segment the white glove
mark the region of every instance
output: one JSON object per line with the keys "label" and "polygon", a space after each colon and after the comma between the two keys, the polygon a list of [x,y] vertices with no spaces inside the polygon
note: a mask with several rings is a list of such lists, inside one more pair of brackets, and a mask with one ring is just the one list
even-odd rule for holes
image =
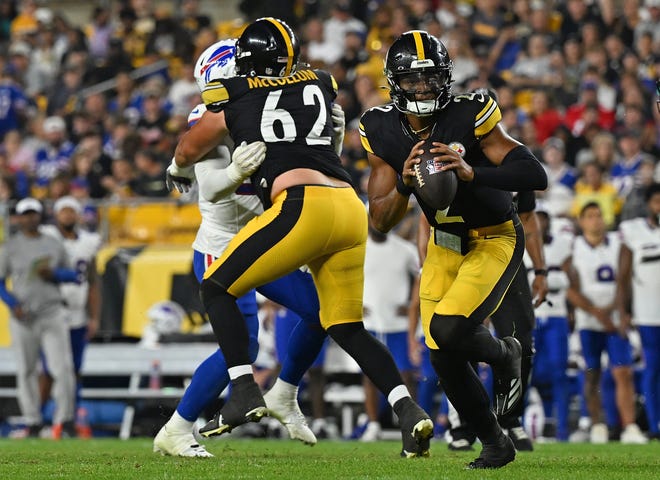
{"label": "white glove", "polygon": [[338,156],[341,155],[343,144],[345,129],[345,116],[344,112],[342,108],[339,104],[335,103],[332,106],[332,117],[333,125],[334,137],[333,141],[335,150]]}
{"label": "white glove", "polygon": [[232,157],[232,161],[226,169],[227,176],[232,181],[237,183],[252,175],[258,169],[265,159],[266,153],[266,144],[261,141],[256,141],[249,144],[244,140],[240,145],[235,148]]}
{"label": "white glove", "polygon": [[195,178],[194,171],[194,167],[179,167],[176,163],[174,158],[172,158],[172,162],[166,171],[166,185],[168,190],[171,191],[175,189],[180,193],[184,193],[188,192]]}

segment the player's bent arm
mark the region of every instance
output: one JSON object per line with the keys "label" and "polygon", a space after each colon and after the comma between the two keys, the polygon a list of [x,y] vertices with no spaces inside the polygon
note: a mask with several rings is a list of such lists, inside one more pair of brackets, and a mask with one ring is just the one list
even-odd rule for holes
{"label": "player's bent arm", "polygon": [[487,136],[483,137],[480,142],[480,146],[484,154],[493,164],[499,167],[495,169],[487,167],[473,167],[474,172],[473,183],[504,190],[515,191],[546,190],[547,186],[547,174],[540,163],[528,148],[508,135],[498,123]]}
{"label": "player's bent arm", "polygon": [[592,302],[581,292],[581,285],[579,275],[572,263],[572,257],[566,260],[566,271],[569,281],[569,287],[566,294],[566,297],[570,304],[577,308],[579,308],[592,315],[597,316],[599,313],[600,309],[594,306]]}
{"label": "player's bent arm", "polygon": [[525,246],[532,262],[535,275],[532,285],[532,292],[535,307],[541,306],[546,297],[548,292],[547,279],[547,269],[544,256],[543,243],[538,219],[534,211],[520,212],[519,216],[525,232]]}
{"label": "player's bent arm", "polygon": [[225,121],[224,112],[213,113],[208,111],[202,115],[199,121],[192,126],[180,139],[175,151],[174,159],[178,167],[182,168],[191,166],[200,160],[223,140],[227,132],[227,129]]}
{"label": "player's bent arm", "polygon": [[369,215],[371,216],[373,227],[384,233],[387,232],[402,220],[407,210],[409,195],[405,195],[396,190],[397,175],[396,171],[392,168],[381,158],[373,154],[369,153],[368,158],[371,170],[369,178],[368,187]]}

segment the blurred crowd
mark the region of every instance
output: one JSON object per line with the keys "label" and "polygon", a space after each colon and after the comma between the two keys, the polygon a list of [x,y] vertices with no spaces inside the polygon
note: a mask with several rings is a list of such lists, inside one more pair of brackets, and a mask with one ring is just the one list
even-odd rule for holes
{"label": "blurred crowd", "polygon": [[619,219],[637,216],[643,208],[640,192],[654,177],[659,180],[660,116],[654,105],[655,81],[660,72],[660,0],[484,0],[462,1],[428,0],[241,1],[236,4],[243,17],[234,21],[217,21],[215,11],[203,11],[199,0],[181,0],[165,6],[149,0],[100,1],[84,24],[72,24],[65,13],[36,0],[0,0],[0,201],[32,197],[51,201],[69,193],[84,203],[95,200],[169,196],[163,181],[164,170],[186,125],[186,115],[200,100],[193,76],[193,62],[204,49],[219,38],[237,37],[246,22],[261,15],[274,15],[291,23],[302,41],[302,57],[314,67],[330,70],[339,83],[338,101],[346,112],[348,126],[342,160],[355,179],[355,186],[363,192],[368,167],[356,125],[362,111],[390,100],[382,72],[384,53],[400,33],[417,28],[429,31],[444,41],[454,62],[454,91],[485,87],[497,94],[507,132],[529,146],[547,166],[551,187],[543,194],[553,215],[573,216],[586,201],[598,199],[612,228]]}

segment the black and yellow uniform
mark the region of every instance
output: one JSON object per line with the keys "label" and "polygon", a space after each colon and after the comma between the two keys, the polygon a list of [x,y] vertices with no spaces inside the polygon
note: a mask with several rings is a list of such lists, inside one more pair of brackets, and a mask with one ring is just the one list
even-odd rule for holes
{"label": "black and yellow uniform", "polygon": [[237,77],[209,83],[202,96],[210,111],[223,111],[231,136],[236,143],[262,141],[267,143],[266,159],[251,179],[266,209],[263,214],[249,222],[230,243],[223,255],[208,268],[204,278],[222,287],[234,297],[240,297],[252,288],[270,282],[306,264],[310,268],[319,294],[321,324],[325,329],[333,325],[362,321],[363,265],[367,233],[366,209],[352,188],[335,188],[324,186],[302,185],[286,189],[271,201],[270,194],[274,179],[283,172],[298,168],[315,169],[327,175],[350,183],[350,177],[342,167],[332,144],[331,104],[336,95],[336,82],[327,72],[304,70],[285,78]]}
{"label": "black and yellow uniform", "polygon": [[[496,309],[521,263],[524,246],[524,233],[514,209],[510,192],[480,185],[459,181],[456,195],[450,207],[442,212],[434,210],[418,197],[418,201],[432,228],[426,259],[423,266],[420,286],[421,316],[427,344],[431,349],[438,349],[437,341],[429,330],[433,315],[466,317],[474,324],[479,324]],[[480,139],[490,133],[501,119],[501,113],[495,101],[487,95],[476,93],[454,96],[446,107],[435,114],[435,122],[428,141],[443,142],[458,152],[473,167],[495,167],[485,156],[479,146]],[[360,124],[361,142],[367,151],[383,159],[399,174],[411,149],[420,140],[412,132],[404,116],[392,104],[372,108],[363,114]]]}
{"label": "black and yellow uniform", "polygon": [[301,70],[288,77],[280,78],[254,77],[238,77],[210,82],[202,94],[207,109],[213,112],[224,111],[227,126],[236,145],[242,142],[265,141],[268,145],[266,158],[259,170],[251,177],[265,208],[270,207],[270,189],[275,178],[281,173],[296,168],[312,168],[332,177],[351,183],[351,176],[344,170],[332,145],[333,134],[331,115],[332,103],[337,95],[337,85],[333,77],[326,72],[318,70]]}

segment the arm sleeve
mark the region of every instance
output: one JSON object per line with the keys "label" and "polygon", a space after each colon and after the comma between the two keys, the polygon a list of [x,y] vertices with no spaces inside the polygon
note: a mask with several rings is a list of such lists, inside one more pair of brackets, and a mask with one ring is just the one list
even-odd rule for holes
{"label": "arm sleeve", "polygon": [[473,167],[474,175],[473,183],[476,185],[481,185],[508,191],[520,191],[545,190],[547,187],[547,176],[545,171],[540,163],[529,149],[525,145],[520,145],[509,152],[503,160],[501,165],[496,167]]}
{"label": "arm sleeve", "polygon": [[195,167],[196,178],[199,185],[199,194],[203,199],[214,203],[227,196],[235,192],[237,188],[241,185],[242,180],[237,182],[230,179],[226,171],[226,165],[222,166],[219,161],[207,160],[196,164]]}
{"label": "arm sleeve", "polygon": [[11,310],[19,303],[15,296],[7,290],[5,278],[0,278],[0,298]]}
{"label": "arm sleeve", "polygon": [[79,272],[68,268],[57,268],[53,270],[53,278],[54,282],[59,283],[80,283],[80,277]]}

